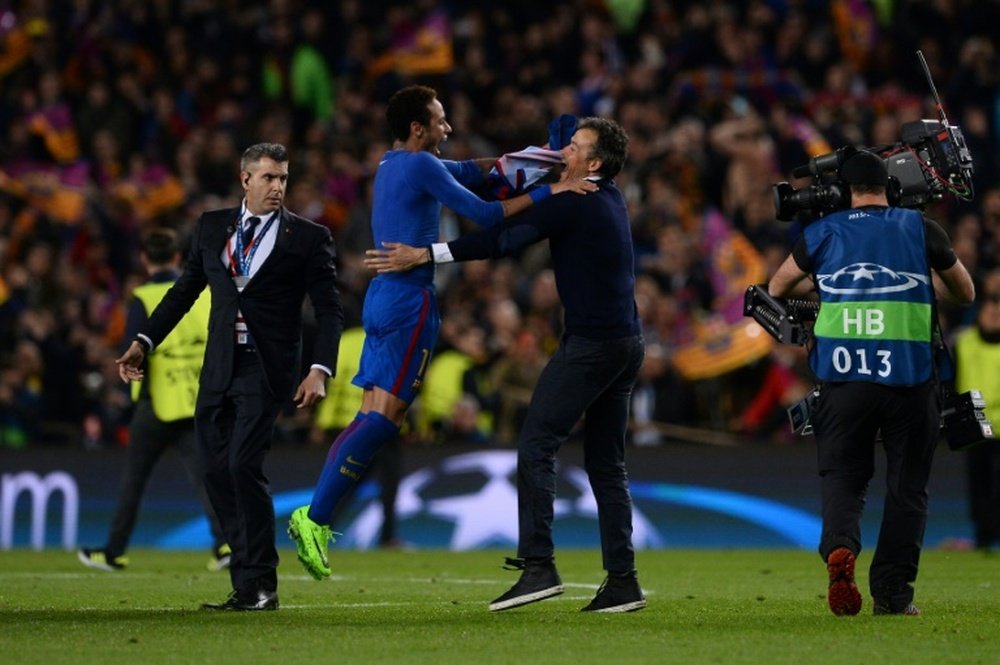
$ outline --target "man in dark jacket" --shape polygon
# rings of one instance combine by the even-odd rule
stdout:
[[[292,397],[300,407],[309,407],[325,395],[325,382],[335,368],[343,315],[336,284],[333,240],[328,230],[285,209],[282,205],[288,178],[288,153],[280,144],[260,143],[245,150],[241,162],[241,181],[246,195],[240,207],[206,212],[199,218],[183,273],[152,313],[146,327],[117,362],[122,380],[128,381],[143,377],[139,368],[146,353],[158,346],[193,304],[207,284],[211,290],[212,302],[205,359],[201,372],[195,417],[201,455],[204,459],[206,488],[231,548],[230,573],[233,591],[223,603],[202,605],[205,610],[272,610],[278,608],[274,509],[262,463],[270,446],[275,419],[297,380],[302,346],[302,303],[308,294],[316,315],[318,330],[309,371]]]

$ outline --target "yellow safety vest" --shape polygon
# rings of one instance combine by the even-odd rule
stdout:
[[[436,424],[451,419],[457,404],[463,396],[463,379],[466,372],[473,367],[474,362],[468,355],[456,350],[447,350],[435,356],[428,367],[425,375],[424,384],[418,398],[420,406],[417,410],[417,431],[423,436],[430,436]],[[493,415],[485,409],[480,412],[477,422],[478,427],[485,433],[493,432]]]
[[[323,430],[344,429],[352,422],[360,407],[364,393],[362,388],[353,385],[351,381],[358,371],[360,357],[365,337],[363,327],[353,327],[344,331],[340,339],[338,359],[335,376],[328,379],[326,383],[326,398],[319,402],[314,413],[314,423]]]
[[[149,393],[154,413],[159,420],[166,422],[193,417],[197,397],[199,376],[204,359],[210,310],[210,292],[206,288],[191,308],[161,343],[148,355],[145,381],[148,381]],[[173,284],[169,282],[147,283],[136,288],[133,293],[142,302],[147,314],[151,313]],[[137,401],[141,388],[141,382],[132,382],[132,398]]]
[[[983,341],[977,328],[972,327],[959,334],[955,343],[956,367],[956,388],[959,393],[972,389],[977,389],[981,392],[986,403],[985,415],[993,421],[995,428],[1000,420],[1000,344],[991,344]]]

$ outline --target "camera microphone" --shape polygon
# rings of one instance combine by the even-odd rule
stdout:
[[[838,173],[841,165],[847,158],[857,150],[850,146],[846,146],[833,152],[812,157],[807,164],[795,167],[792,172],[793,176],[797,178],[812,176],[819,177],[828,173],[834,174]]]

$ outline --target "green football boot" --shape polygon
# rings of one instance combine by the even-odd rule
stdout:
[[[293,511],[289,520],[288,535],[296,542],[298,559],[310,575],[317,580],[322,580],[331,574],[328,558],[328,545],[333,539],[333,531],[329,526],[318,524],[308,517],[309,506],[302,506]]]

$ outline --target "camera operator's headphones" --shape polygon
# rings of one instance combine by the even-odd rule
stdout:
[[[889,175],[886,187],[886,195],[889,206],[894,207],[898,207],[902,198],[902,186],[899,178],[893,175]]]

